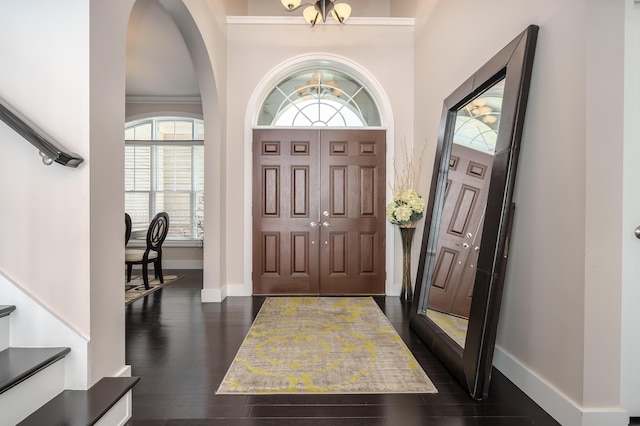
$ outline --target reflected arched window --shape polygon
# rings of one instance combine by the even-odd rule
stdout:
[[[316,69],[301,71],[288,76],[275,86],[266,98],[258,119],[258,125],[277,127],[372,127],[381,125],[380,115],[377,107],[372,97],[363,84],[359,82],[354,78],[336,70]]]

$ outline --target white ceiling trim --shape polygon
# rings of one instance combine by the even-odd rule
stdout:
[[[201,104],[202,102],[200,96],[126,96],[126,103],[140,103],[163,104]]]
[[[280,25],[297,25],[310,26],[304,20],[301,14],[297,16],[227,16],[227,24],[241,25],[245,24]],[[415,18],[379,17],[350,17],[344,25],[351,26],[415,26]],[[336,22],[328,19],[323,25],[341,25]]]

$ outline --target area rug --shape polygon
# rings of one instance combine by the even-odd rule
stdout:
[[[371,297],[269,297],[265,301],[220,386],[215,394],[293,394],[326,393],[346,394],[437,393],[435,387],[376,303]]]
[[[427,316],[450,336],[457,344],[463,348],[465,347],[466,336],[468,327],[468,319],[463,318],[429,309],[427,311]]]
[[[160,283],[159,279],[153,279],[150,277],[148,290],[145,288],[142,276],[133,276],[130,282],[125,283],[125,306],[150,294],[165,286],[166,286],[178,280],[180,276],[171,275],[163,277],[164,283]]]

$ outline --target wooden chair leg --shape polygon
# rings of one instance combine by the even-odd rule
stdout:
[[[132,269],[133,264],[129,263],[127,265],[127,282],[129,282],[131,281]]]
[[[149,290],[150,289],[149,285],[148,270],[148,264],[144,264],[144,262],[142,265],[143,281],[145,288],[145,289]]]
[[[156,273],[156,278],[159,278],[160,282],[160,283],[164,283],[163,276],[161,261],[161,257],[160,256],[155,260],[154,265],[154,270]]]

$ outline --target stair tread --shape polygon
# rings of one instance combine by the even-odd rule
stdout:
[[[0,351],[0,393],[4,392],[28,378],[32,375],[56,361],[62,358],[70,352],[70,348],[62,347],[56,347],[52,348],[10,348]]]
[[[139,377],[104,377],[88,390],[66,390],[62,392],[18,424],[22,426],[59,425],[72,426],[86,426],[93,425],[118,401],[139,381]]]
[[[8,315],[16,309],[14,305],[0,305],[0,318]]]

